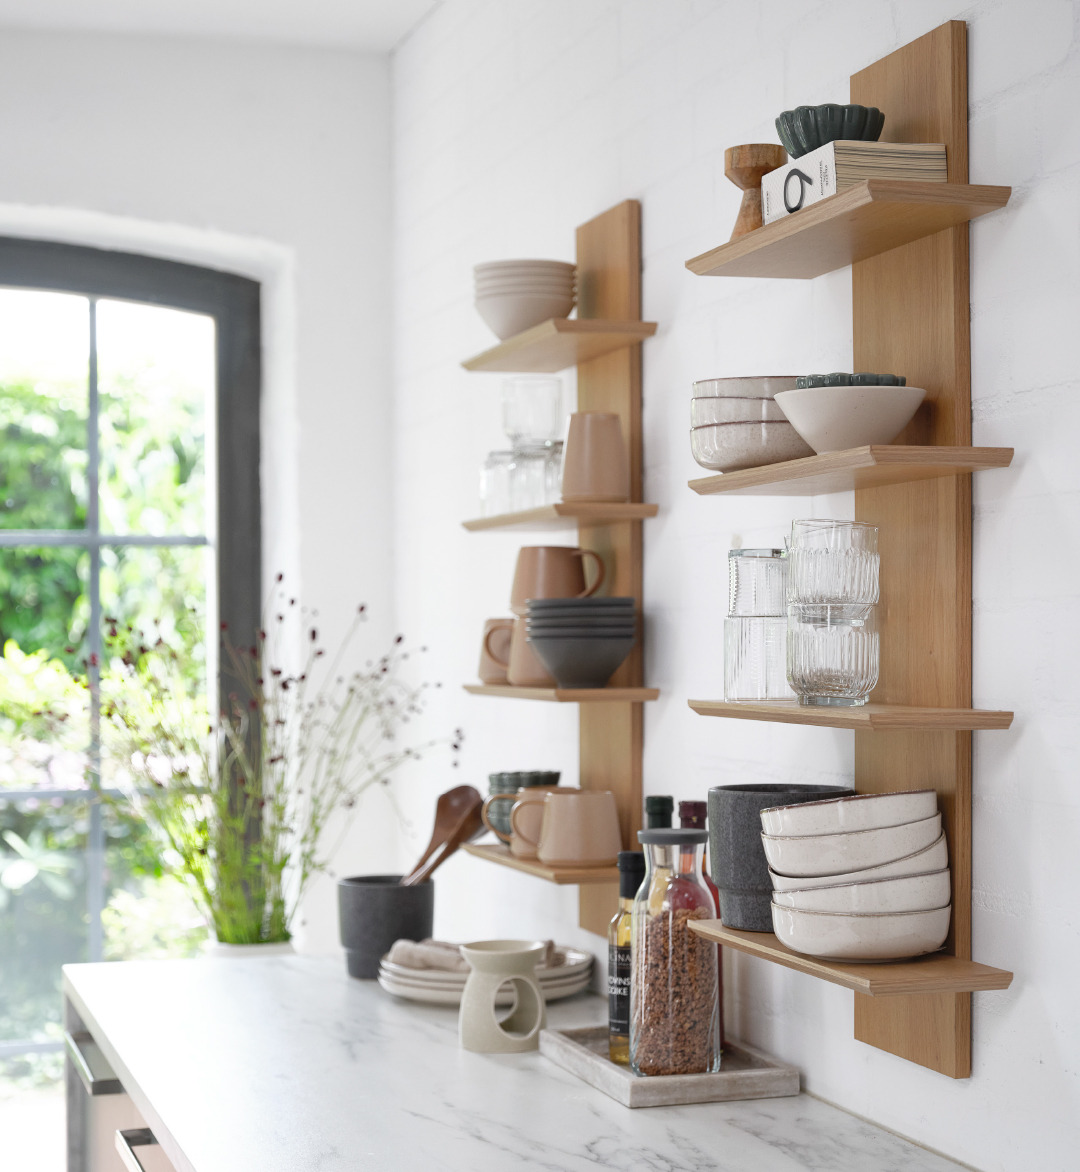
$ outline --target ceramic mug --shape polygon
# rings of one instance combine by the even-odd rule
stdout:
[[[554,677],[550,674],[541,662],[527,639],[526,620],[519,616],[514,622],[511,639],[507,680],[512,686],[525,687],[552,688],[556,686]]]
[[[547,793],[571,788],[552,786],[523,787],[515,793],[494,794],[485,801],[481,813],[483,822],[500,840],[509,845],[512,855],[523,858],[536,858],[537,850],[535,843],[539,833],[545,797]],[[513,804],[509,814],[510,833],[504,833],[492,821],[489,814],[491,807],[499,801],[508,801]],[[523,838],[516,828],[519,823],[527,837]]]
[[[531,841],[521,825],[513,827],[525,844],[536,848],[539,860],[547,865],[598,866],[615,865],[622,844],[615,796],[611,791],[557,790],[548,791],[545,797],[539,834]]]
[[[478,675],[482,683],[489,685],[506,684],[508,680],[507,673],[509,662],[511,638],[515,619],[510,618],[496,618],[485,621]]]
[[[606,570],[602,558],[594,550],[563,546],[521,547],[518,555],[511,595],[511,609],[515,615],[526,615],[528,599],[553,598],[589,597],[603,584]],[[584,563],[587,558],[594,559],[597,576],[591,587],[586,586]]]
[[[563,501],[602,502],[624,502],[630,499],[629,463],[620,417],[615,413],[587,412],[571,414],[567,439],[565,444],[562,483]]]

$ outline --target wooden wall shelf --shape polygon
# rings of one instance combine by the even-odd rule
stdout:
[[[971,220],[1007,205],[1011,187],[872,179],[686,261],[686,267],[696,275],[809,279],[881,254]]]
[[[504,845],[465,843],[462,848],[473,856],[561,885],[618,884],[619,874],[617,867],[548,866],[535,859],[522,859],[514,855]]]
[[[720,494],[781,496],[786,495],[810,495],[880,487],[1010,466],[1014,452],[1013,448],[993,448],[911,445],[873,445],[691,480],[688,487],[702,495]]]
[[[860,707],[822,707],[801,705],[796,701],[780,701],[764,703],[703,700],[689,700],[688,705],[699,715],[876,732],[889,731],[941,731],[1002,730],[1011,727],[1013,713],[1007,711],[919,707],[869,703]]]
[[[652,322],[602,320],[591,318],[552,319],[529,329],[462,363],[465,370],[488,372],[551,373],[637,345],[656,332],[657,324]]]
[[[656,700],[659,696],[659,689],[642,687],[626,687],[610,686],[598,689],[572,689],[525,687],[517,687],[509,685],[464,685],[465,690],[471,694],[525,700],[566,703],[589,703],[640,702]]]
[[[590,524],[609,524],[627,521],[638,521],[657,516],[659,505],[643,503],[606,503],[561,502],[528,510],[469,520],[462,523],[465,529],[472,532],[496,529],[518,528],[535,529],[570,529],[583,522]]]
[[[773,933],[748,932],[726,928],[719,920],[711,921],[690,922],[691,929],[703,937],[745,953],[830,982],[869,996],[887,996],[903,994],[952,993],[1007,989],[1014,975],[1010,972],[941,953],[899,962],[864,964],[821,960],[793,952],[780,943]]]

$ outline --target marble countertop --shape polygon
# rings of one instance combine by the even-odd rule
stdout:
[[[348,979],[342,962],[288,956],[254,960],[153,961],[65,966],[65,990],[179,1172],[415,1172],[430,1170],[572,1172],[601,1169],[652,1172],[955,1172],[959,1166],[808,1096],[629,1110],[536,1054],[483,1055],[464,1052],[457,1044],[457,1009],[398,1001],[371,982]],[[567,1028],[604,1022],[606,1004],[596,996],[580,996],[549,1005],[549,1026]]]

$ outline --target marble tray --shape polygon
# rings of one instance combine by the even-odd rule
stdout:
[[[783,1063],[746,1044],[727,1040],[720,1071],[714,1074],[679,1075],[638,1077],[628,1068],[611,1062],[608,1056],[608,1029],[604,1026],[579,1029],[540,1031],[539,1050],[550,1060],[628,1108],[791,1096],[800,1094],[800,1078],[797,1068]]]

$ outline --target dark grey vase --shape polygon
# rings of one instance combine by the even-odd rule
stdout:
[[[709,855],[710,869],[719,894],[721,919],[726,927],[751,931],[772,931],[771,902],[772,886],[761,840],[760,810],[774,806],[795,804],[838,797],[855,792],[848,787],[803,785],[786,786],[751,783],[710,788],[709,793]]]
[[[338,884],[339,924],[341,941],[346,951],[347,970],[350,976],[360,978],[375,978],[378,974],[380,959],[397,939],[420,940],[431,937],[433,922],[434,886],[431,880],[415,886],[400,887],[401,875],[371,875],[343,878]]]

